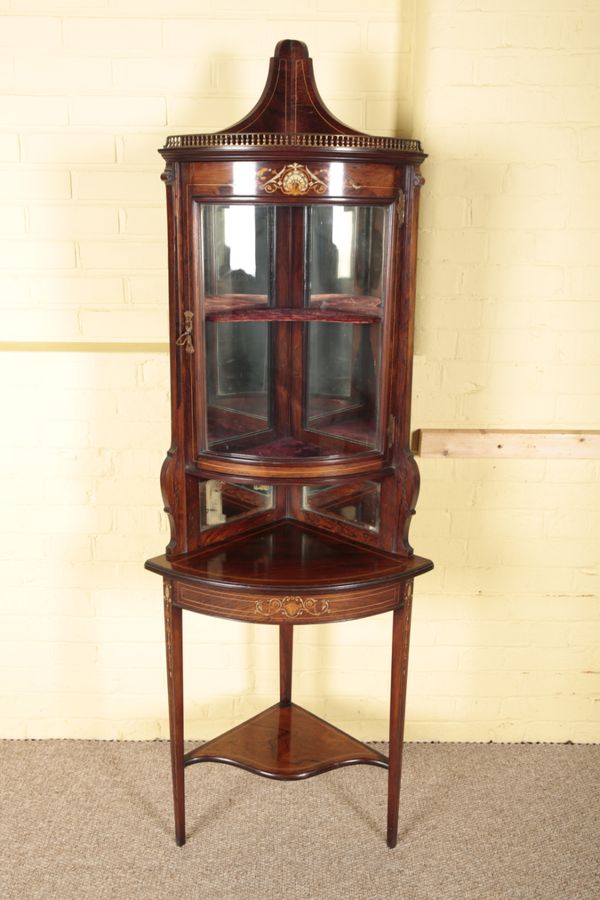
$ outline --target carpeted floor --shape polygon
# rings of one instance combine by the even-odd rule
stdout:
[[[203,764],[187,770],[188,844],[178,849],[173,840],[168,746],[165,742],[1,741],[0,746],[1,846],[0,895],[7,900],[38,898],[126,900],[172,898],[179,900],[361,900],[387,898],[446,900],[477,898],[596,900],[600,897],[600,745],[410,744],[406,746],[398,848],[389,851],[385,843],[385,771],[363,766],[344,769],[302,782],[272,782],[228,766]]]

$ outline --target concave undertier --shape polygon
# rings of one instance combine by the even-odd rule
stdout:
[[[362,763],[387,767],[389,762],[385,756],[295,704],[286,705],[279,703],[214,739],[187,753],[184,760],[186,766],[200,762],[216,762],[227,763],[270,778],[288,780],[307,778],[335,768]]]

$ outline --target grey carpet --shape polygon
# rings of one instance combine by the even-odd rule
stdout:
[[[434,898],[438,900],[481,898],[596,900],[600,897],[600,747],[596,745],[526,745],[412,744],[406,745],[399,846],[391,851],[385,845],[385,770],[356,766],[298,783],[271,782],[225,765],[203,764],[187,770],[188,844],[178,849],[173,842],[168,746],[165,742],[3,741],[0,746],[2,812],[0,818],[1,896],[11,900],[105,898],[120,900],[167,898],[219,900],[289,900],[365,900],[369,898]]]

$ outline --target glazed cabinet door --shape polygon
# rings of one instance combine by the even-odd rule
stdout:
[[[197,264],[200,293],[198,308],[204,332],[203,350],[204,366],[200,397],[204,413],[200,422],[202,449],[217,452],[230,452],[246,449],[268,441],[274,435],[272,338],[270,321],[260,315],[273,304],[274,240],[274,207],[243,204],[203,204],[196,209],[199,227],[198,231]]]
[[[385,453],[388,378],[385,363],[391,323],[388,259],[393,210],[390,204],[194,202],[194,312],[199,342],[194,395],[197,454],[230,458],[274,460],[334,458]]]

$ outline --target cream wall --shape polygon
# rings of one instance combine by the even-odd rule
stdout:
[[[3,511],[0,677],[0,734],[13,737],[148,738],[167,735],[160,582],[141,568],[167,541],[157,476],[169,440],[164,202],[157,151],[167,133],[217,129],[231,123],[253,104],[265,79],[267,58],[280,37],[297,37],[309,43],[321,91],[334,112],[359,129],[421,137],[429,154],[422,199],[414,427],[597,428],[600,355],[598,190],[600,145],[599,13],[587,0],[420,0],[360,0],[220,0],[143,0],[0,0],[0,71],[6,94],[0,97],[1,375],[4,428],[0,444]],[[436,570],[417,582],[406,732],[412,740],[600,740],[600,635],[598,589],[600,462],[541,460],[421,460],[422,490],[412,535],[416,548],[436,561]],[[345,625],[297,629],[296,699],[366,739],[385,738],[390,620],[386,616]],[[275,699],[277,657],[275,629],[190,616],[187,623],[188,736],[207,738]]]

